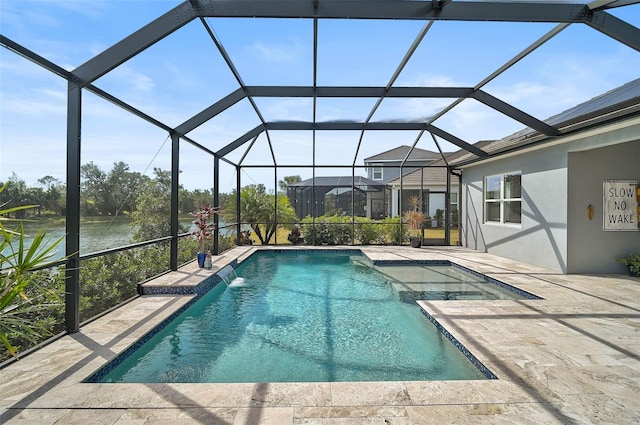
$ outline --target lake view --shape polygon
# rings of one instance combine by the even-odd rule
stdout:
[[[95,252],[119,247],[133,243],[132,238],[136,229],[131,226],[131,221],[126,218],[119,218],[112,221],[90,221],[81,223],[80,232],[80,254],[84,255]],[[64,222],[24,222],[24,228],[28,237],[26,239],[29,244],[33,240],[33,236],[37,231],[41,227],[47,230],[47,238],[52,241],[64,236],[66,231]],[[60,258],[64,255],[65,249],[65,241],[63,239],[54,258]],[[192,219],[188,218],[179,220],[181,225],[186,226],[191,225]],[[4,226],[10,229],[15,228],[15,223],[9,223]]]

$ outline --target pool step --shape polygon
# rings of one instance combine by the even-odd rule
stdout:
[[[362,267],[371,268],[372,264],[365,258],[361,256],[350,256],[349,259],[350,257],[351,264],[357,267]]]

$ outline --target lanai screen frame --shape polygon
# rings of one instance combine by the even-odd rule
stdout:
[[[270,130],[311,130],[314,150],[316,130],[352,130],[361,132],[351,169],[354,175],[356,159],[365,131],[388,130],[405,130],[418,131],[412,150],[426,132],[439,137],[475,155],[475,161],[505,153],[488,153],[432,124],[468,97],[474,99],[534,130],[538,134],[551,138],[569,133],[546,123],[483,91],[482,87],[570,25],[576,23],[584,24],[640,52],[640,29],[608,13],[606,9],[637,3],[631,0],[597,0],[582,4],[549,1],[536,3],[515,0],[494,2],[437,0],[413,1],[383,0],[376,1],[294,0],[187,0],[72,71],[68,71],[0,34],[0,44],[34,62],[68,81],[67,116],[67,151],[66,286],[65,326],[68,333],[79,331],[80,201],[80,159],[82,116],[82,91],[88,90],[144,120],[168,132],[172,140],[171,163],[172,186],[171,195],[171,235],[158,240],[171,240],[170,270],[177,270],[179,160],[181,139],[214,158],[214,206],[219,203],[219,167],[221,160],[237,169],[237,191],[239,195],[242,161],[257,138],[264,132],[271,149],[274,172],[280,167],[271,147]],[[239,84],[239,88],[174,128],[165,124],[93,85],[94,81],[196,18],[200,20]],[[527,22],[557,23],[557,26],[473,87],[393,87],[393,83],[436,20]],[[425,21],[425,25],[399,64],[387,86],[369,87],[317,86],[317,29],[319,19],[348,19],[388,19]],[[313,86],[247,86],[222,45],[216,37],[205,19],[215,17],[312,19],[314,24]],[[248,99],[262,123],[217,151],[211,150],[189,137],[188,133],[243,99]],[[384,98],[452,98],[457,99],[426,121],[412,122],[372,122],[371,118]],[[368,116],[363,122],[316,122],[316,101],[323,97],[366,97],[379,99]],[[309,122],[266,122],[253,99],[257,97],[308,97],[313,99],[313,120]],[[225,156],[248,143],[249,147],[237,165]],[[317,165],[314,156],[311,166],[314,178]],[[448,178],[454,169],[448,166]],[[401,163],[407,162],[410,151]]]

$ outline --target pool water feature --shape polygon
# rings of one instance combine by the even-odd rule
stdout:
[[[118,357],[111,365],[87,381],[94,382],[136,382],[140,383],[197,382],[315,382],[485,379],[493,374],[473,363],[423,315],[417,304],[406,302],[398,288],[401,268],[365,266],[353,252],[299,251],[261,251],[246,259],[235,272],[245,280],[242,286],[217,285],[135,351]]]
[[[245,285],[245,279],[238,276],[235,270],[231,265],[227,265],[220,270],[217,274],[222,280],[227,287],[237,287]]]

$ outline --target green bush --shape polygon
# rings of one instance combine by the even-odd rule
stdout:
[[[64,285],[64,267],[54,267],[35,271],[29,272],[32,283],[24,289],[25,300],[20,296],[19,303],[24,301],[23,305],[11,310],[7,309],[7,314],[2,319],[3,324],[10,325],[1,327],[6,333],[7,340],[11,342],[12,349],[0,353],[0,362],[7,360],[14,354],[21,353],[54,335],[64,331],[64,305],[63,301]]]
[[[301,228],[306,244],[312,245],[310,244],[320,245],[322,244],[321,239],[321,229],[322,227],[320,223],[314,223],[312,216],[308,216],[303,218],[301,222]]]
[[[363,245],[369,245],[376,242],[380,239],[379,230],[378,232],[380,226],[375,224],[376,221],[368,218],[356,217],[355,238],[357,240]]]
[[[37,344],[43,338],[52,334],[51,329],[59,322],[61,302],[61,284],[53,266],[56,247],[64,238],[53,241],[47,238],[47,232],[43,230],[37,231],[31,242],[26,242],[22,223],[15,229],[6,228],[4,222],[12,221],[6,216],[10,214],[20,213],[37,206],[28,206],[6,207],[7,203],[0,203],[0,232],[3,236],[0,240],[0,342],[5,349],[0,356],[3,360],[9,356],[18,357],[18,351],[26,349],[28,344]],[[7,189],[8,182],[0,187],[0,193]]]
[[[407,241],[407,228],[401,221],[401,217],[387,218],[380,220],[358,217],[355,218],[355,234],[352,218],[348,216],[339,217],[335,216],[328,217],[324,216],[314,218],[307,216],[301,221],[303,235],[307,244],[320,245],[338,245],[351,244],[354,239],[361,244],[365,245],[374,243],[392,245],[400,245]]]
[[[383,229],[380,234],[380,243],[394,245],[401,245],[408,240],[408,233],[407,226],[401,222],[401,216],[390,218],[389,216],[380,222],[385,223],[379,227]]]
[[[219,242],[219,252],[220,254],[235,247],[236,245],[236,239],[235,235],[221,235],[218,240]]]
[[[83,322],[136,295],[138,283],[165,272],[169,267],[169,243],[162,243],[157,246],[148,246],[110,254],[86,260],[81,263],[80,274],[80,318]]]
[[[433,219],[437,222],[436,227],[440,228],[444,227],[444,210],[442,209],[437,209]]]
[[[351,244],[353,239],[353,225],[350,216],[345,216],[341,217],[337,216],[322,216],[315,218],[315,224],[312,217],[308,216],[302,220],[302,233],[307,244],[320,245],[340,245]]]
[[[459,224],[459,213],[457,209],[453,209],[451,212],[451,224],[452,226],[457,227]]]
[[[349,216],[332,216],[327,219],[330,243],[337,245],[348,245],[353,243],[353,227],[352,218]]]

